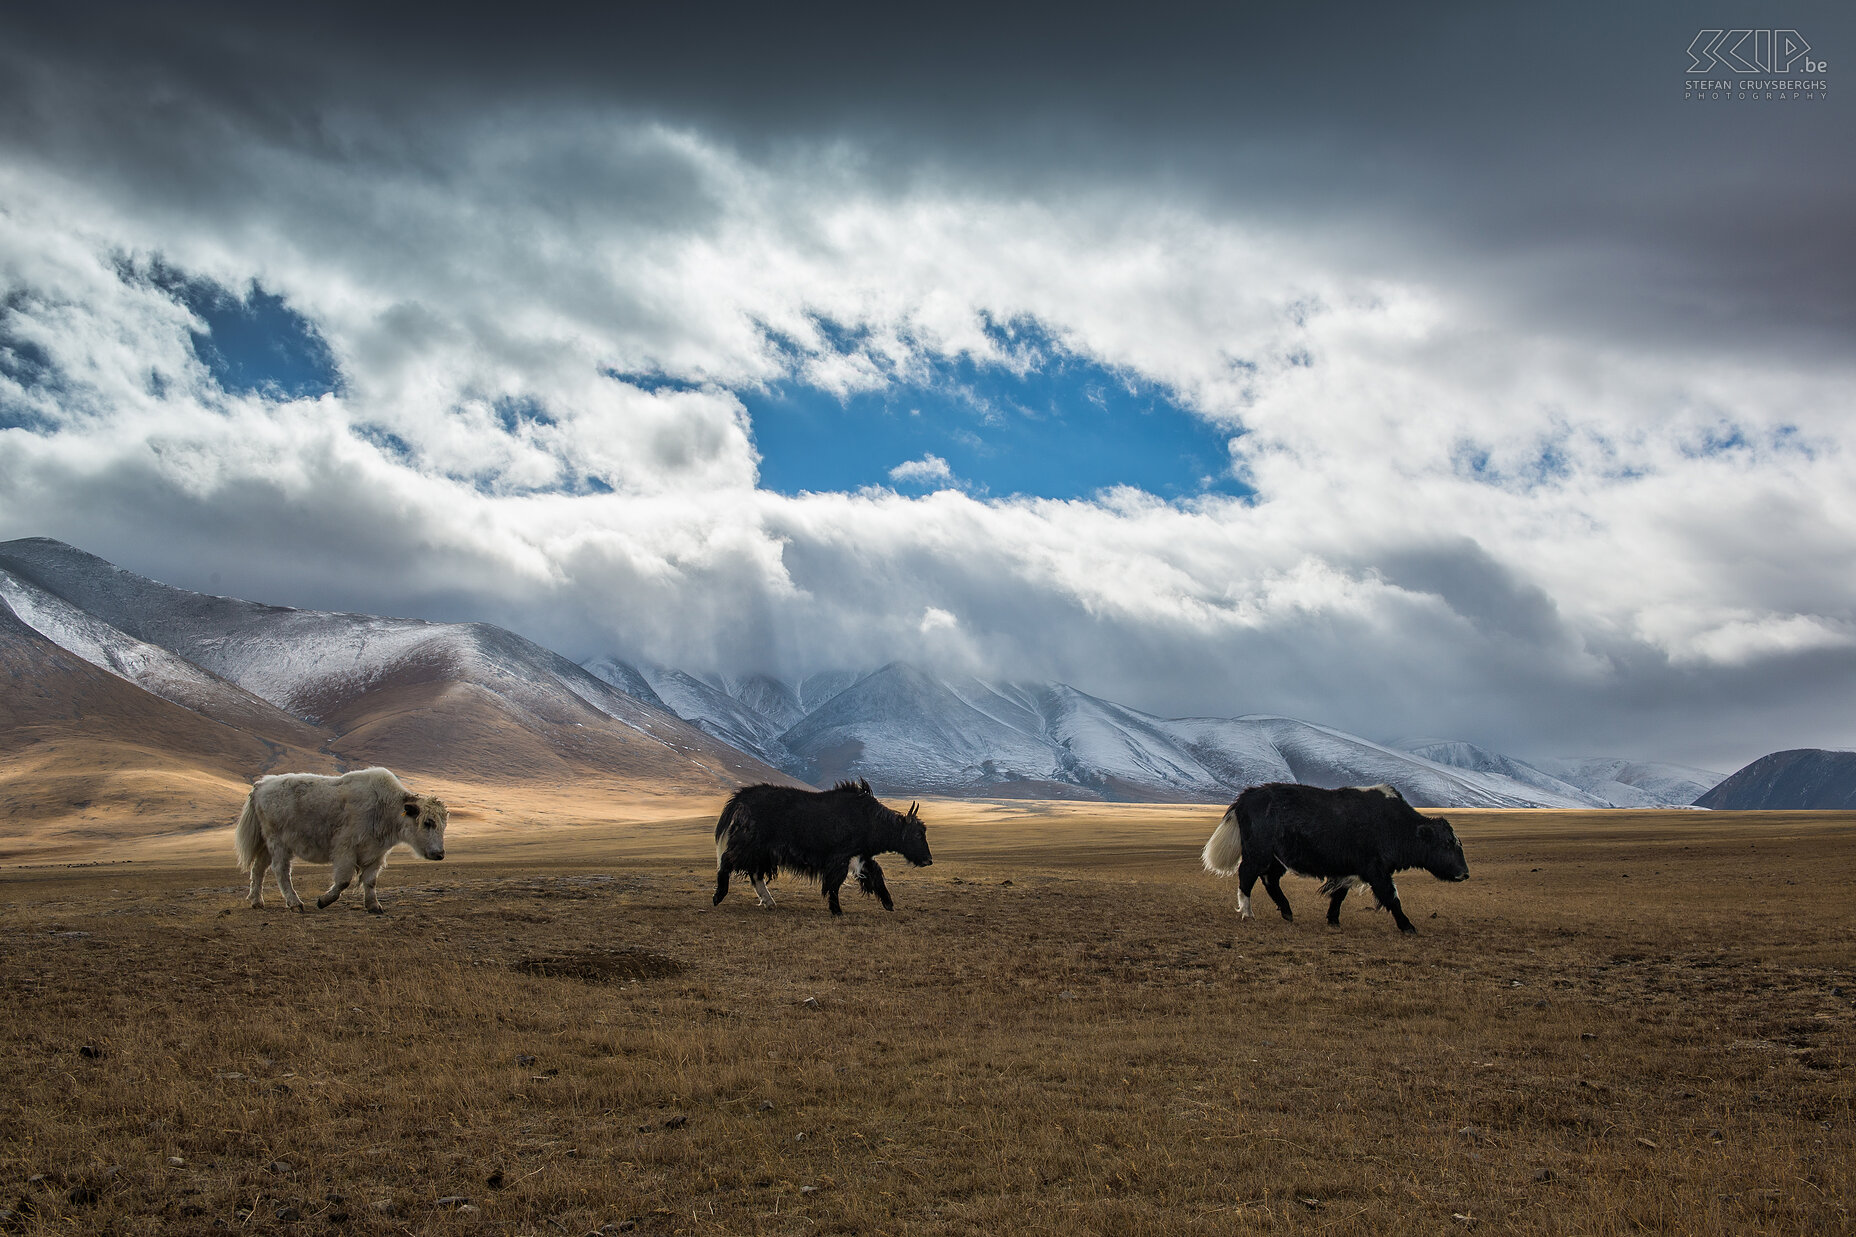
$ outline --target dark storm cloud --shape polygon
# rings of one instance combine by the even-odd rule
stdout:
[[[952,174],[1031,192],[1138,181],[1161,197],[1325,227],[1327,240],[1361,269],[1472,285],[1518,319],[1544,315],[1561,328],[1639,337],[1646,346],[1804,350],[1843,346],[1856,325],[1856,163],[1845,156],[1852,86],[1836,75],[1856,43],[1856,10],[1840,4],[1142,6],[1139,10],[923,5],[908,13],[866,7],[510,6],[382,11],[372,6],[317,6],[313,11],[240,5],[68,6],[10,13],[8,142],[90,143],[95,158],[141,165],[141,177],[193,195],[244,169],[220,159],[225,142],[249,141],[325,158],[367,157],[366,143],[529,106],[596,104],[694,125],[751,153],[851,139],[869,172],[898,181]],[[1682,98],[1688,46],[1703,26],[1795,28],[1830,61],[1831,101],[1697,103]],[[601,164],[537,169],[537,182],[574,184],[614,194],[615,208],[664,214],[702,208],[695,186],[628,173],[602,186]],[[359,111],[388,122],[386,136],[358,137],[339,118]]]
[[[1562,642],[1565,636],[1555,605],[1544,590],[1523,580],[1469,538],[1461,538],[1446,546],[1402,549],[1385,555],[1376,566],[1385,580],[1398,588],[1437,596],[1486,636],[1502,636],[1546,648]]]

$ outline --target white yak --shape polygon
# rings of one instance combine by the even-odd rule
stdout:
[[[302,911],[304,906],[291,884],[291,865],[295,859],[334,864],[330,888],[316,900],[319,908],[329,907],[359,872],[367,911],[383,913],[374,885],[389,850],[403,842],[426,859],[443,860],[447,809],[436,797],[411,793],[390,770],[376,767],[335,776],[301,773],[266,776],[256,780],[234,831],[239,867],[250,872],[249,903],[254,908],[262,906],[262,882],[266,866],[274,872],[287,908]]]

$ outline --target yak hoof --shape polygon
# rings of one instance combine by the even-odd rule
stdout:
[[[716,893],[712,899],[712,906],[719,906],[726,897],[726,893]]]
[[[1416,927],[1408,924],[1400,928],[1401,933],[1407,935],[1417,935]]]
[[[378,915],[385,914],[384,907],[376,905],[366,907],[367,913]]]

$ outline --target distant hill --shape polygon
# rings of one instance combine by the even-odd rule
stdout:
[[[1720,810],[1856,810],[1856,752],[1815,749],[1796,749],[1771,753],[1742,768],[1696,800],[1696,806]]]

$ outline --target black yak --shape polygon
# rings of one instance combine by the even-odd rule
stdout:
[[[1258,877],[1286,921],[1293,915],[1278,881],[1285,872],[1324,879],[1320,891],[1329,897],[1328,924],[1337,925],[1340,907],[1349,890],[1363,883],[1371,888],[1380,907],[1390,910],[1401,932],[1416,932],[1400,905],[1392,874],[1418,867],[1445,881],[1467,880],[1469,872],[1462,848],[1446,818],[1420,816],[1392,786],[1328,789],[1292,783],[1271,783],[1248,788],[1238,796],[1202,850],[1205,867],[1224,876],[1236,871],[1240,882],[1238,912],[1250,919],[1250,893]]]
[[[715,829],[718,866],[713,904],[720,904],[726,895],[731,874],[738,869],[748,875],[763,908],[775,905],[765,882],[779,870],[819,880],[833,916],[842,914],[838,893],[847,875],[854,875],[865,893],[877,896],[886,911],[895,909],[875,854],[897,851],[913,866],[930,866],[932,858],[916,803],[903,815],[877,800],[867,781],[841,782],[829,791],[817,792],[769,784],[752,785],[736,792],[724,807]]]

